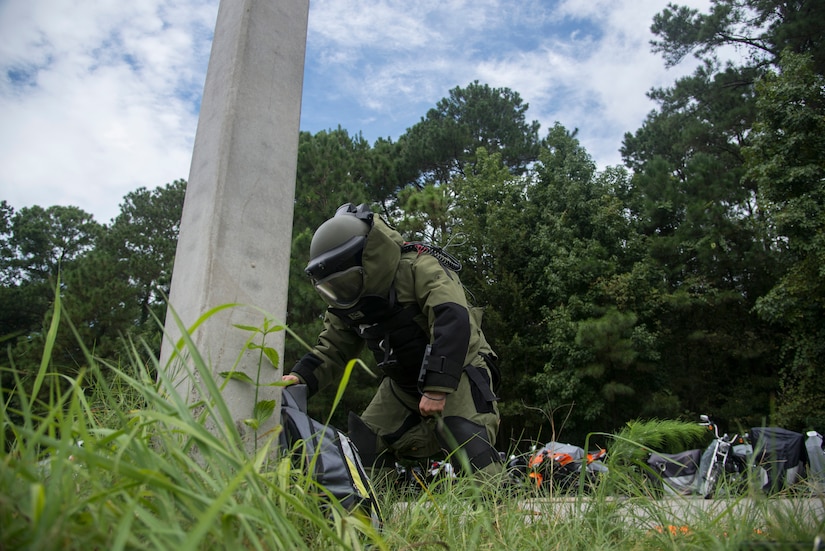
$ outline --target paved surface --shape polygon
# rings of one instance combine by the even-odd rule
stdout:
[[[534,513],[536,519],[547,516],[564,517],[574,514],[586,514],[597,507],[601,510],[606,509],[625,518],[627,522],[635,524],[642,528],[655,528],[665,526],[688,526],[698,522],[702,523],[754,517],[768,525],[784,525],[788,523],[818,525],[825,532],[825,497],[790,499],[769,498],[765,499],[740,498],[735,500],[717,499],[705,499],[698,497],[677,497],[652,500],[614,498],[594,500],[574,497],[568,498],[528,500],[521,505],[526,511]]]

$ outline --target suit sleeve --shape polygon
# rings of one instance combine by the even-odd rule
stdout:
[[[465,366],[471,360],[471,322],[464,291],[457,274],[444,268],[436,259],[429,255],[421,255],[414,264],[414,273],[416,293],[422,311],[427,317],[431,334],[431,345],[430,354],[424,358],[425,368],[422,390],[429,391],[453,392],[456,388]]]
[[[327,311],[324,321],[324,326],[312,351],[306,354],[296,363],[291,372],[307,385],[310,396],[340,378],[347,363],[351,360],[358,357],[363,347],[364,342],[353,329],[344,324],[335,316]]]

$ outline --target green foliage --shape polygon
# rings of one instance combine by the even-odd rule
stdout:
[[[817,71],[821,73],[825,70],[825,44],[822,39],[825,26],[825,7],[817,0],[803,0],[790,3],[779,0],[717,0],[712,3],[708,13],[671,3],[660,13],[655,16],[650,30],[660,39],[651,41],[654,51],[662,53],[668,66],[675,65],[691,52],[699,59],[714,59],[716,51],[721,47],[733,46],[745,51],[749,55],[751,64],[757,65],[776,60],[784,48],[798,53],[808,51],[813,52]]]
[[[524,104],[519,94],[507,88],[491,88],[476,81],[463,88],[457,87],[449,91],[449,97],[443,99],[400,138],[404,162],[418,173],[418,183],[422,186],[428,183],[437,185],[446,184],[456,175],[466,174],[473,163],[478,149],[483,148],[491,153],[501,153],[504,164],[515,174],[523,172],[528,164],[535,159],[538,149],[539,122],[535,121],[528,123],[526,119],[528,104]]]
[[[75,378],[62,377],[68,384],[55,386],[48,356],[55,342],[56,331],[47,338],[44,358],[31,395],[23,387],[13,365],[1,368],[14,376],[16,385],[2,388],[2,448],[0,476],[0,529],[5,547],[38,549],[246,549],[361,549],[369,545],[384,549],[382,538],[362,515],[348,513],[317,484],[292,467],[291,459],[274,453],[276,433],[271,434],[254,454],[249,454],[203,359],[185,335],[184,351],[192,361],[192,377],[204,386],[199,394],[210,399],[187,405],[160,365],[148,370],[135,344],[126,370],[100,363],[85,351],[89,368]],[[37,397],[40,384],[53,387],[44,403]],[[51,327],[61,327],[59,294]],[[101,368],[115,374],[114,385]]]
[[[633,358],[649,357],[651,352],[636,349],[629,337],[635,330],[635,313],[618,311],[612,298],[604,294],[602,283],[618,276],[639,254],[632,222],[625,216],[619,196],[625,192],[627,175],[617,170],[599,176],[592,161],[573,135],[558,125],[547,134],[533,180],[526,190],[528,199],[521,217],[527,239],[523,270],[524,288],[530,290],[530,310],[515,314],[532,321],[534,337],[540,344],[545,360],[528,373],[521,395],[548,411],[564,411],[573,406],[563,428],[580,440],[597,418],[608,428],[624,419],[616,406],[628,402],[621,397],[630,392],[629,381],[645,380],[632,373],[645,365],[640,362],[618,363],[616,344],[603,341],[596,347],[597,333],[615,331],[624,332],[622,345]],[[625,328],[611,327],[620,318],[632,321]]]
[[[781,547],[794,540],[809,542],[816,537],[817,521],[799,504],[784,509],[765,499],[706,503],[694,509],[695,500],[657,499],[637,464],[621,461],[611,462],[611,471],[588,488],[587,493],[555,493],[551,487],[539,494],[529,490],[501,492],[482,486],[482,492],[490,491],[489,499],[473,499],[478,491],[462,479],[439,481],[416,496],[391,496],[391,511],[385,532],[388,543],[394,548],[548,549],[588,548],[621,549],[735,549],[745,547]],[[696,430],[703,431],[702,426],[662,421],[658,426],[650,424],[634,433],[652,435],[661,430],[682,430],[683,443],[696,444]],[[626,442],[636,449],[644,448],[640,443]],[[628,433],[608,436],[618,440]]]
[[[0,316],[0,335],[7,337],[11,335],[20,336],[39,331],[46,315],[58,274],[73,270],[95,248],[104,229],[93,220],[92,216],[76,207],[53,206],[46,209],[36,206],[22,209],[16,213],[3,201],[3,223],[2,256],[0,260],[0,282],[2,286],[3,307]]]
[[[350,137],[346,130],[340,128],[327,132],[323,131],[313,135],[302,131],[299,137],[298,162],[293,227],[300,231],[306,228],[315,228],[332,215],[340,204],[348,202],[357,204],[376,200],[369,196],[366,185],[370,178],[371,162],[370,145],[360,136]]]
[[[92,216],[76,207],[53,206],[46,209],[38,206],[24,208],[14,214],[11,220],[11,235],[8,243],[13,253],[4,261],[4,267],[8,266],[19,280],[31,282],[48,282],[50,278],[56,277],[59,271],[81,258],[83,254],[93,249],[102,232],[103,228],[93,220]]]
[[[496,89],[475,81],[464,88],[457,87],[449,91],[449,97],[443,99],[399,139],[399,155],[408,175],[407,187],[398,192],[397,205],[403,212],[397,224],[399,231],[408,235],[410,240],[422,240],[445,246],[453,239],[452,230],[461,226],[464,220],[454,217],[453,208],[460,200],[457,182],[478,170],[484,159],[478,157],[480,150],[497,158],[512,176],[523,174],[529,164],[535,161],[539,148],[539,122],[528,123],[526,119],[527,104],[523,104],[519,94],[506,88]]]
[[[776,242],[771,223],[758,203],[757,183],[743,162],[757,115],[755,82],[778,57],[780,36],[814,6],[808,1],[784,7],[781,19],[773,2],[714,2],[708,14],[671,5],[654,20],[655,50],[664,53],[667,63],[675,63],[691,51],[705,61],[691,76],[679,80],[671,89],[651,91],[651,97],[662,105],[634,135],[626,135],[622,152],[628,165],[634,170],[631,206],[645,237],[648,254],[643,270],[663,277],[653,288],[646,314],[639,318],[658,338],[659,362],[672,373],[664,390],[675,400],[670,413],[708,411],[745,424],[760,421],[753,411],[769,413],[779,388],[776,374],[784,361],[780,351],[785,337],[755,312],[756,301],[768,291],[781,274],[786,260]],[[750,55],[740,65],[729,64],[721,70],[713,55],[719,47],[734,44]]]
[[[283,331],[285,327],[278,324],[273,324],[273,320],[265,318],[262,327],[255,327],[235,324],[235,329],[252,333],[247,342],[247,350],[258,351],[256,376],[254,380],[244,372],[234,370],[219,373],[226,381],[233,380],[252,385],[255,390],[251,417],[241,420],[244,424],[252,428],[256,435],[255,442],[256,448],[258,440],[257,436],[258,432],[274,414],[276,404],[274,400],[261,400],[259,394],[260,389],[264,386],[283,386],[283,382],[262,383],[262,371],[265,366],[276,371],[281,367],[279,353],[275,348],[266,345],[267,336],[273,333]],[[254,341],[260,335],[260,344]]]
[[[447,186],[428,183],[422,188],[408,187],[401,191],[398,196],[399,203],[402,207],[405,214],[397,224],[397,229],[412,241],[423,241],[443,246],[448,246],[455,220],[452,215],[452,211],[455,200],[453,194]]]
[[[823,267],[825,263],[825,115],[825,77],[814,72],[810,57],[788,53],[782,59],[781,72],[767,74],[758,85],[758,115],[751,146],[746,150],[749,173],[759,185],[760,206],[774,232],[774,247],[784,255],[786,271],[769,292],[757,301],[756,308],[761,317],[788,330],[788,338],[784,345],[784,357],[788,360],[782,374],[783,398],[777,412],[779,421],[801,427],[817,427],[825,423],[825,391],[822,387],[820,370],[825,354],[825,281]]]
[[[177,181],[150,192],[143,187],[127,195],[120,214],[109,227],[101,226],[88,214],[74,207],[27,208],[12,214],[7,211],[9,237],[3,241],[12,253],[2,262],[0,295],[8,298],[2,310],[2,336],[17,336],[13,353],[21,370],[36,370],[36,352],[43,344],[43,324],[49,315],[56,278],[60,273],[62,297],[74,314],[77,330],[98,354],[117,363],[121,350],[119,339],[126,336],[152,343],[155,355],[159,350],[161,334],[153,319],[165,317],[165,296],[168,292],[181,215],[185,182]],[[61,372],[74,373],[84,365],[84,357],[73,338],[62,339],[56,343],[52,360]]]
[[[121,281],[128,284],[133,290],[139,310],[137,317],[138,324],[143,328],[155,318],[165,319],[165,297],[169,293],[174,258],[182,213],[186,182],[182,180],[177,180],[151,191],[141,188],[126,195],[119,214],[105,235],[100,248],[102,253],[121,267]]]
[[[814,0],[795,2],[718,0],[705,11],[670,4],[652,21],[653,47],[669,66],[692,54],[702,61],[694,73],[648,95],[658,104],[638,130],[626,134],[621,150],[625,166],[599,170],[572,132],[557,124],[542,138],[518,92],[475,82],[453,89],[397,140],[379,139],[373,145],[341,128],[300,136],[290,267],[287,325],[310,343],[320,330],[325,306],[304,274],[312,232],[344,202],[368,203],[410,240],[426,240],[445,247],[463,263],[462,279],[472,303],[485,309],[484,332],[499,356],[503,373],[501,442],[561,431],[574,442],[595,430],[618,430],[628,419],[682,417],[708,411],[724,423],[759,424],[764,417],[798,431],[825,423],[817,375],[823,359],[822,213],[823,129],[822,75],[825,71],[825,6]],[[141,188],[125,197],[121,214],[106,228],[72,206],[15,210],[0,201],[0,335],[25,385],[35,381],[54,303],[53,290],[59,268],[62,300],[68,305],[81,339],[115,366],[122,362],[121,336],[148,343],[140,352],[151,369],[162,335],[152,319],[163,319],[185,183],[178,181],[151,192]],[[88,366],[83,351],[60,331],[49,360],[56,371],[73,377]],[[344,425],[346,412],[364,409],[378,380],[359,368],[333,422]],[[282,360],[287,367],[307,351],[303,342],[289,335]],[[325,415],[324,404],[336,399],[332,388],[311,401],[312,415]],[[738,47],[739,60],[722,65],[716,52],[727,47]]]
[[[650,452],[667,453],[676,453],[690,449],[703,448],[707,443],[707,429],[695,422],[688,422],[670,419],[655,419],[633,420],[628,422],[611,437],[611,442],[609,446],[608,465],[610,469],[620,469],[624,466],[634,465],[645,461]]]
[[[321,487],[293,467],[290,458],[273,453],[274,433],[255,454],[246,452],[237,428],[201,355],[184,334],[181,352],[192,360],[190,377],[204,385],[199,394],[210,399],[187,405],[167,375],[170,365],[147,369],[136,344],[132,346],[129,364],[105,367],[115,378],[103,374],[101,363],[86,351],[89,368],[76,378],[68,378],[65,392],[57,384],[44,403],[18,385],[0,388],[0,398],[7,407],[13,395],[17,406],[0,410],[4,430],[0,435],[0,532],[8,548],[55,549],[406,549],[430,547],[452,549],[521,548],[528,549],[601,547],[615,549],[736,549],[753,545],[780,546],[788,542],[813,541],[819,526],[801,506],[780,507],[786,501],[752,500],[757,505],[745,509],[739,502],[721,503],[710,513],[693,511],[650,497],[620,448],[625,443],[630,451],[692,444],[702,427],[669,421],[634,422],[613,436],[609,453],[615,457],[608,477],[590,489],[590,495],[568,494],[561,499],[537,498],[532,492],[471,479],[441,479],[415,497],[390,493],[383,496],[387,519],[379,534],[361,514],[347,512]],[[48,366],[62,312],[58,293],[37,385],[50,386],[57,375]],[[276,326],[238,328],[257,336],[282,329]],[[263,343],[255,346],[269,362],[278,360]],[[0,369],[16,375],[13,364]],[[624,491],[620,501],[609,491]]]

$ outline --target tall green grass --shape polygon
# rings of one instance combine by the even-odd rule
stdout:
[[[809,549],[825,527],[801,508],[774,509],[768,499],[735,502],[707,512],[686,515],[664,506],[642,481],[631,460],[614,461],[606,479],[568,493],[540,492],[526,485],[464,479],[440,479],[413,495],[386,490],[381,497],[386,520],[380,533],[363,514],[344,510],[286,457],[274,452],[278,431],[268,434],[254,450],[248,451],[220,395],[220,387],[232,374],[217,381],[187,334],[180,345],[188,366],[208,388],[199,394],[210,399],[189,405],[176,391],[163,366],[142,359],[152,356],[137,343],[129,343],[130,361],[115,366],[86,355],[87,367],[74,379],[52,371],[50,357],[61,315],[59,295],[38,373],[24,385],[12,362],[0,367],[13,377],[14,387],[1,389],[3,429],[0,433],[0,550],[158,549],[180,551],[208,549],[336,549],[451,550],[694,549],[745,549],[750,548]],[[647,434],[644,445],[633,440],[652,428],[636,425],[633,433],[615,435],[617,458],[637,458],[637,450],[657,441]],[[262,357],[273,358],[261,342]]]
[[[2,389],[2,464],[0,468],[0,549],[172,549],[179,551],[206,549],[360,549],[368,546],[386,548],[381,537],[363,516],[346,511],[291,464],[290,460],[273,452],[278,433],[272,433],[253,454],[247,451],[209,370],[190,339],[183,337],[189,366],[209,388],[208,400],[188,405],[157,363],[144,365],[139,345],[130,344],[131,362],[126,366],[109,365],[86,354],[87,366],[76,379],[68,378],[50,370],[50,353],[61,315],[59,295],[40,368],[33,383],[24,386],[12,363],[2,368],[14,375],[15,387]]]

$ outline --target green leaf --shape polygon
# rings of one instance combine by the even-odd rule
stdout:
[[[255,418],[259,423],[263,423],[270,418],[273,414],[276,404],[275,400],[263,400],[256,403],[253,410],[253,414]]]
[[[37,525],[46,506],[46,497],[45,488],[42,484],[36,483],[30,486],[31,511],[30,515],[34,525]]]
[[[263,329],[263,333],[266,334],[273,332],[281,331],[285,329],[285,326],[279,325],[270,326],[270,323],[274,321],[268,318],[264,322]]]
[[[53,309],[53,313],[46,339],[44,346],[44,350],[40,366],[31,393],[32,397],[37,397],[48,369],[49,364],[52,358],[52,351],[56,340],[61,314],[60,282],[60,278],[58,278]]]
[[[244,419],[242,422],[254,430],[258,430],[259,428],[259,422],[257,419],[247,418],[249,419]]]
[[[332,416],[342,399],[344,392],[348,385],[355,366],[360,365],[366,367],[363,361],[359,359],[352,359],[346,365],[337,389],[336,395],[333,401],[329,417],[326,422],[327,425],[331,424]]]
[[[243,330],[253,332],[257,332],[261,330],[258,327],[250,326],[239,324],[233,324],[233,327]]]
[[[278,351],[276,349],[269,347],[263,347],[263,352],[269,360],[273,366],[273,367],[277,368],[280,362],[279,355]]]
[[[254,385],[255,383],[249,376],[242,372],[234,371],[228,372],[220,372],[219,375],[225,379],[234,380],[249,383]]]

